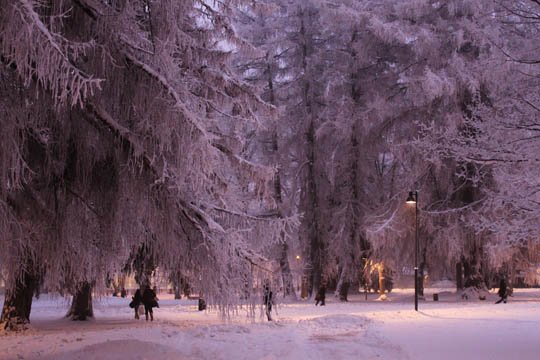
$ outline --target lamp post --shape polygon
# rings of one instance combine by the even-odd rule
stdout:
[[[414,274],[415,296],[415,311],[418,311],[418,295],[419,291],[418,276],[418,256],[419,250],[418,227],[418,191],[416,190],[414,191],[410,191],[408,197],[406,201],[407,204],[415,204],[415,243],[414,266]]]

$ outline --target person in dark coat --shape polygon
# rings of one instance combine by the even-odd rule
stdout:
[[[498,294],[498,295],[502,298],[495,303],[498,304],[502,302],[506,303],[508,294],[506,280],[505,282],[504,278],[501,278],[500,283]]]
[[[140,289],[137,289],[133,297],[132,298],[132,302],[130,303],[130,307],[134,308],[135,314],[135,319],[139,319],[139,306],[141,305],[142,301],[142,297]]]
[[[142,301],[144,305],[145,311],[145,315],[147,322],[149,318],[150,315],[150,320],[153,321],[153,307],[159,307],[156,294],[154,290],[148,286],[147,286],[144,291],[142,297]]]
[[[325,299],[326,291],[326,287],[323,283],[323,285],[321,285],[318,292],[317,293],[315,298],[316,302],[315,304],[316,306],[320,304],[321,306],[325,306]]]
[[[271,315],[272,307],[272,301],[273,294],[271,290],[270,289],[269,285],[265,285],[264,287],[263,294],[263,303],[265,307],[265,312],[267,316],[268,321],[272,321]]]

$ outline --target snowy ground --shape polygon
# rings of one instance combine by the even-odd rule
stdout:
[[[486,301],[463,301],[450,292],[440,292],[440,302],[432,301],[431,290],[426,291],[426,300],[420,302],[418,314],[413,309],[412,290],[394,290],[389,296],[389,301],[381,302],[372,294],[365,300],[363,295],[352,296],[349,303],[339,303],[329,295],[326,307],[315,307],[310,301],[278,306],[274,322],[268,322],[259,316],[253,321],[241,315],[225,323],[213,312],[197,312],[196,301],[171,299],[161,294],[160,308],[155,310],[155,322],[132,319],[132,310],[127,306],[129,299],[104,298],[94,303],[96,319],[88,322],[74,322],[61,318],[67,307],[65,300],[42,297],[34,303],[31,316],[32,329],[22,334],[0,336],[0,359],[212,359],[280,359],[428,359],[432,360],[459,359],[540,359],[540,289],[516,289],[508,304],[493,304],[497,297],[494,293],[489,295]]]

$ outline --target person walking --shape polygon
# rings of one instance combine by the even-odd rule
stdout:
[[[264,287],[263,294],[263,303],[265,307],[265,311],[268,321],[272,321],[271,313],[272,309],[272,300],[273,294],[268,284],[267,283]]]
[[[139,306],[141,305],[142,301],[142,297],[140,289],[137,289],[135,293],[132,298],[132,300],[129,305],[130,307],[134,308],[135,314],[135,319],[139,319]]]
[[[502,302],[506,303],[508,294],[507,286],[506,282],[504,278],[501,278],[499,287],[498,294],[501,298],[495,303],[498,304]]]
[[[159,305],[157,301],[157,297],[155,291],[149,286],[147,286],[144,291],[142,297],[142,301],[144,305],[145,311],[145,317],[147,322],[150,316],[150,321],[153,321],[153,307],[159,307]]]
[[[326,284],[322,284],[320,287],[318,292],[317,293],[315,298],[316,302],[315,304],[316,306],[320,304],[321,306],[325,306]]]

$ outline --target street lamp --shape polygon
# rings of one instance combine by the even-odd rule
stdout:
[[[419,291],[418,276],[418,256],[419,250],[418,227],[418,191],[416,190],[414,191],[410,191],[406,201],[407,204],[415,204],[415,253],[414,273],[415,295],[415,311],[418,311],[418,295]]]

